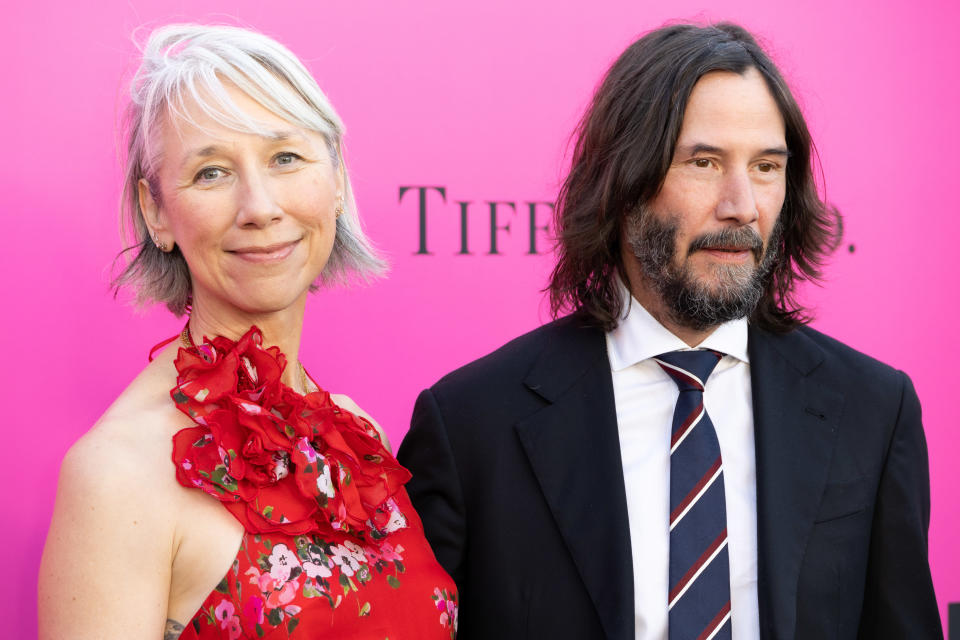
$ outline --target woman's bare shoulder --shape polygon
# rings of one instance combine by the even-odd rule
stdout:
[[[172,438],[178,418],[170,412],[169,389],[164,402],[164,375],[148,366],[118,398],[90,430],[69,449],[61,464],[55,507],[39,573],[40,637],[65,637],[68,628],[72,638],[108,637],[97,613],[107,601],[117,620],[112,620],[113,637],[141,637],[149,630],[161,630],[167,609],[171,571],[184,492],[178,489],[171,460]]]
[[[124,487],[153,492],[165,492],[174,486],[171,459],[172,435],[190,421],[177,411],[169,395],[172,376],[165,375],[162,368],[151,365],[144,370],[119,396],[88,432],[75,442],[64,458],[61,468],[61,492],[65,497],[77,490],[89,495],[96,495],[100,490],[112,495],[116,489]]]
[[[375,428],[379,436],[381,441],[388,451],[393,452],[385,432],[372,416],[357,405],[349,396],[342,394],[330,394],[331,400],[338,406],[369,421]]]

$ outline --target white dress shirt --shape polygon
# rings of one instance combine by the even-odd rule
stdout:
[[[635,631],[637,640],[668,640],[670,436],[673,414],[679,391],[673,380],[651,359],[658,354],[690,347],[655,320],[637,300],[629,298],[629,310],[619,326],[605,337],[612,374],[631,537],[635,599]],[[757,583],[757,533],[755,451],[746,318],[722,324],[698,346],[725,353],[706,383],[703,402],[715,427],[721,451],[726,502],[731,593],[732,640],[755,640],[760,637]]]

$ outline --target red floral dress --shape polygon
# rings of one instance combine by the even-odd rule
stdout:
[[[171,394],[178,408],[196,423],[174,435],[173,459],[179,483],[214,495],[245,527],[240,550],[229,571],[186,627],[180,638],[249,638],[426,639],[449,640],[457,634],[457,594],[453,582],[436,561],[403,486],[410,475],[384,447],[370,422],[335,405],[325,390],[300,395],[279,381],[286,360],[276,347],[263,349],[261,332],[255,326],[236,342],[218,337],[177,353],[178,382]]]

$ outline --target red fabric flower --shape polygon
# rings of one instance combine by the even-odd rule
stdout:
[[[179,409],[197,424],[179,431],[173,438],[173,456],[178,481],[184,486],[199,488],[218,498],[248,531],[257,533],[280,532],[292,535],[320,533],[334,539],[352,539],[368,543],[379,540],[407,524],[392,498],[411,476],[384,447],[370,422],[335,405],[326,390],[300,395],[279,381],[287,361],[277,347],[263,349],[260,329],[253,327],[236,342],[218,336],[190,349],[180,349],[175,364],[179,375],[171,396]]]

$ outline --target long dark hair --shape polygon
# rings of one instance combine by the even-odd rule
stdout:
[[[695,84],[705,74],[717,70],[741,74],[754,67],[763,76],[785,122],[786,143],[791,155],[787,168],[785,201],[780,216],[782,227],[780,260],[771,273],[750,322],[770,331],[785,332],[812,319],[795,298],[795,286],[802,280],[819,281],[824,260],[839,244],[843,225],[839,213],[820,198],[814,178],[812,156],[815,152],[803,115],[780,73],[749,32],[736,24],[724,23],[711,26],[675,25],[652,31],[633,43],[611,67],[577,128],[572,166],[559,193],[555,209],[559,256],[548,287],[553,314],[574,310],[586,315],[592,323],[608,331],[616,326],[624,308],[615,275],[627,280],[621,253],[621,233],[624,217],[655,197],[662,185],[673,156],[687,102]]]

